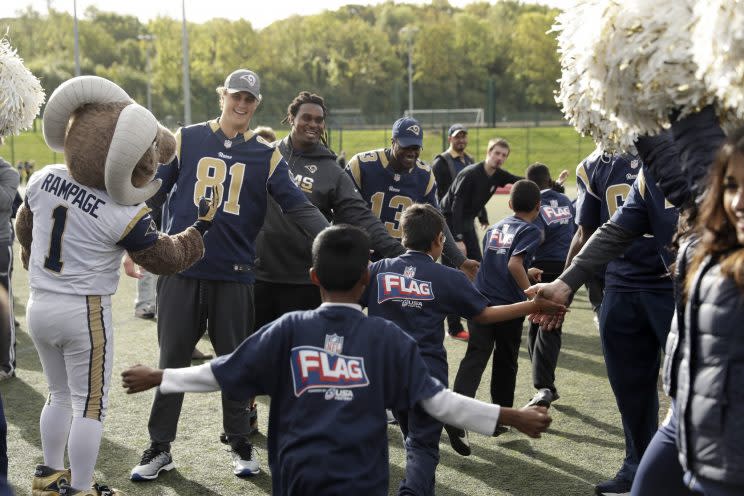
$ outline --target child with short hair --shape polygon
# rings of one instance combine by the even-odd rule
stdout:
[[[445,220],[437,209],[427,204],[413,204],[401,215],[402,244],[409,250],[399,257],[378,261],[370,266],[370,283],[361,301],[369,307],[369,315],[382,317],[398,325],[417,342],[422,357],[431,375],[443,384],[448,384],[448,368],[444,339],[444,322],[448,314],[480,322],[489,323],[522,317],[544,307],[549,312],[563,311],[563,307],[555,305],[547,306],[541,301],[520,302],[513,305],[491,306],[461,271],[436,263],[443,250]],[[394,412],[404,436],[407,453],[406,475],[400,486],[400,493],[434,494],[435,472],[439,457],[438,446],[443,424],[431,416],[418,405],[412,409]],[[458,429],[461,434],[452,435],[449,430],[451,443],[457,452],[466,456],[471,454],[467,435]]]
[[[483,260],[474,284],[492,305],[512,304],[526,300],[524,292],[530,285],[528,270],[541,239],[541,230],[532,222],[538,217],[541,197],[539,188],[533,181],[522,180],[515,182],[511,191],[509,205],[515,214],[500,221],[488,229],[483,240]],[[493,354],[490,392],[493,404],[513,406],[518,364],[518,352],[521,340],[524,317],[519,317],[493,324],[470,323],[469,327],[471,338],[455,379],[454,391],[467,396],[474,397],[489,358]],[[500,427],[499,435],[508,429]]]
[[[343,494],[387,495],[389,477],[386,409],[407,410],[419,405],[435,418],[486,434],[494,433],[499,424],[512,425],[535,438],[548,428],[551,420],[544,409],[515,410],[487,404],[452,393],[430,375],[415,342],[396,325],[378,317],[364,315],[358,302],[369,280],[368,261],[370,242],[365,232],[353,226],[337,225],[322,231],[313,243],[313,266],[310,272],[311,280],[320,287],[323,304],[315,310],[292,312],[265,326],[248,338],[231,354],[219,357],[207,364],[188,368],[163,370],[137,365],[122,372],[124,386],[130,394],[160,385],[160,393],[223,391],[233,399],[243,399],[262,394],[271,396],[268,438],[269,463],[272,474],[272,494]]]

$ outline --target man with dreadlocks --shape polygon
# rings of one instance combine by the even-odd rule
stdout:
[[[368,231],[374,250],[386,257],[398,256],[405,251],[398,241],[389,235],[382,223],[372,213],[354,186],[350,177],[337,165],[336,156],[328,147],[325,125],[327,110],[323,97],[302,90],[289,104],[284,122],[292,126],[289,135],[275,144],[288,164],[291,176],[310,202],[318,208],[329,221],[357,226]],[[311,283],[308,270],[312,266],[311,251],[312,240],[296,225],[283,215],[276,201],[269,197],[265,221],[257,239],[256,280],[255,288],[256,330],[289,311],[313,309],[321,304],[319,288]]]

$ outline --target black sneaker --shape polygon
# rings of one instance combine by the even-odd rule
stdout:
[[[471,453],[467,430],[462,429],[449,425],[445,424],[444,428],[448,435],[452,448],[459,454],[463,456],[469,456]]]
[[[150,447],[144,451],[140,463],[132,469],[130,476],[131,481],[144,481],[156,479],[162,471],[168,471],[175,468],[170,452],[159,449],[154,447]]]
[[[526,407],[533,406],[543,406],[549,409],[551,403],[559,399],[560,395],[548,388],[543,388],[538,390],[531,400],[525,405]]]
[[[611,480],[605,481],[600,483],[595,486],[595,494],[599,496],[620,496],[629,495],[631,491],[632,482],[618,475],[617,475]]]

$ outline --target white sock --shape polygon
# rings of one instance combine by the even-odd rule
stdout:
[[[68,443],[68,452],[72,474],[71,488],[78,490],[89,490],[92,486],[93,476],[101,440],[103,427],[100,421],[86,418],[76,417],[72,422]]]
[[[43,408],[40,418],[40,431],[45,465],[56,470],[64,470],[64,453],[68,438],[72,419],[72,409],[52,405],[47,403]]]

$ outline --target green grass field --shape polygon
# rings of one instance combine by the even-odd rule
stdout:
[[[563,169],[568,169],[573,177],[576,165],[596,147],[590,138],[582,138],[572,127],[526,127],[524,128],[474,128],[470,130],[468,150],[478,161],[485,159],[485,149],[490,138],[503,137],[510,142],[512,151],[505,168],[514,174],[523,175],[526,167],[535,162],[543,162],[549,166],[554,178]],[[0,156],[16,165],[17,161],[30,160],[36,163],[36,170],[45,165],[64,161],[64,157],[48,148],[43,139],[40,123],[37,119],[37,132],[30,131],[18,136],[6,139],[5,145],[0,146]],[[390,128],[374,130],[330,130],[331,147],[337,151],[344,150],[348,160],[356,153],[389,146],[390,140]],[[420,157],[429,164],[434,156],[446,148],[446,142],[442,137],[443,129],[430,130],[425,129],[424,148]],[[287,129],[280,129],[276,131],[281,138],[287,134]],[[568,182],[575,182],[571,176]]]
[[[557,372],[557,385],[562,398],[552,406],[553,425],[541,439],[530,439],[515,430],[497,438],[471,434],[473,452],[470,457],[461,457],[452,450],[444,433],[440,444],[441,461],[437,474],[437,494],[444,496],[484,495],[593,495],[593,483],[613,477],[625,454],[619,415],[607,379],[598,336],[585,293],[577,295],[564,327],[564,342]],[[128,397],[119,385],[118,376],[125,367],[137,363],[157,365],[156,324],[132,317],[136,281],[123,276],[113,301],[116,350],[109,409],[95,479],[120,489],[127,495],[196,495],[225,496],[270,494],[270,477],[267,466],[266,439],[269,399],[259,398],[260,434],[253,437],[264,469],[260,475],[242,481],[232,475],[228,454],[217,439],[222,429],[219,394],[187,394],[181,418],[179,434],[172,451],[177,468],[154,482],[134,484],[128,478],[131,468],[138,463],[142,450],[148,446],[147,423],[152,397],[151,391]],[[37,422],[46,396],[45,378],[25,324],[25,306],[28,296],[27,272],[17,263],[13,284],[16,302],[15,311],[21,326],[18,336],[18,377],[0,383],[8,424],[9,479],[17,495],[29,496],[34,465],[43,461]],[[388,428],[390,456],[390,491],[393,495],[404,470],[405,455],[397,425]],[[520,368],[516,393],[516,405],[525,404],[533,394],[529,362],[524,346],[520,354]],[[451,382],[466,348],[466,343],[447,339]],[[491,219],[498,219],[506,214],[505,197],[495,197],[489,204]],[[478,399],[489,401],[490,365],[478,391]],[[206,340],[198,345],[203,351],[211,348]]]

